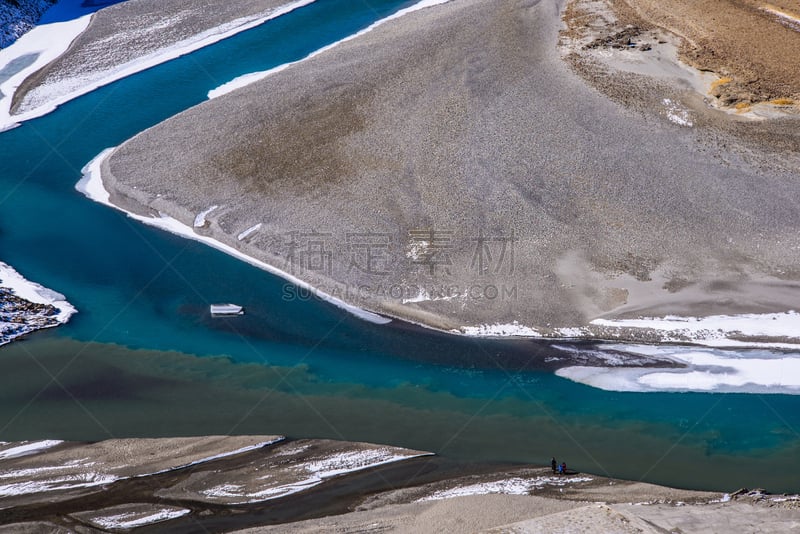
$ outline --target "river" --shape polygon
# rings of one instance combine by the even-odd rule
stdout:
[[[312,298],[286,300],[285,281],[208,247],[142,225],[116,211],[89,201],[73,189],[82,167],[98,153],[205,99],[208,91],[240,75],[289,62],[350,34],[408,4],[398,1],[321,0],[214,45],[103,87],[17,128],[0,133],[0,258],[31,279],[66,295],[79,311],[67,325],[0,348],[0,440],[45,438],[91,440],[112,437],[251,433],[373,441],[429,450],[463,461],[547,462],[554,455],[578,470],[682,487],[727,490],[756,485],[774,491],[797,491],[800,462],[800,395],[685,393],[624,393],[599,390],[555,376],[544,361],[558,352],[546,343],[472,339],[429,331],[396,322],[384,326],[364,322],[336,307]],[[247,314],[232,319],[211,319],[207,304],[228,301],[246,306]]]

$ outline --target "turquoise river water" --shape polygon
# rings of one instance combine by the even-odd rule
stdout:
[[[373,326],[319,300],[282,300],[284,281],[215,250],[142,225],[113,210],[88,200],[73,189],[82,167],[98,153],[203,100],[209,90],[241,74],[296,60],[406,5],[399,1],[319,0],[313,4],[214,45],[94,91],[16,129],[0,133],[0,257],[30,279],[65,294],[79,311],[67,325],[0,348],[0,440],[47,438],[90,440],[112,437],[252,433],[371,441],[426,449],[463,461],[547,462],[553,454],[578,470],[683,487],[727,490],[756,485],[774,491],[800,491],[800,396],[690,393],[618,393],[599,390],[559,378],[540,363],[556,349],[529,341],[476,340],[432,332],[397,323]],[[209,302],[232,301],[246,306],[246,316],[213,321],[207,314]]]

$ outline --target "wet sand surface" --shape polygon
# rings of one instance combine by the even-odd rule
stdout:
[[[665,101],[682,106],[687,87],[658,80],[635,85],[636,99],[608,98],[586,86],[557,52],[562,5],[544,2],[457,0],[408,15],[259,82],[181,113],[120,146],[101,167],[113,203],[141,214],[169,214],[195,230],[288,272],[355,305],[447,330],[469,325],[518,322],[546,333],[557,327],[579,327],[598,317],[723,314],[790,310],[800,302],[797,237],[800,233],[797,193],[797,130],[791,117],[759,125],[728,125],[715,109],[691,108],[691,125],[676,124]],[[772,138],[782,140],[767,153],[752,148]],[[618,332],[619,337],[636,339],[637,333]]]

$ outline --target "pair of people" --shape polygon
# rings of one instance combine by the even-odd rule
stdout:
[[[554,456],[551,460],[551,466],[553,474],[558,474],[565,475],[567,470],[566,462],[562,462],[559,466]]]

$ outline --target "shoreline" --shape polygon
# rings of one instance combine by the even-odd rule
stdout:
[[[637,344],[636,340],[612,336],[608,338],[578,337],[578,329],[573,329],[570,336],[557,338],[531,335],[537,331],[516,325],[510,332],[501,328],[485,335],[440,329],[433,325],[412,322],[403,317],[386,317],[322,292],[309,283],[265,262],[252,257],[214,238],[197,234],[193,228],[169,216],[149,217],[131,211],[113,203],[103,181],[102,167],[115,149],[105,149],[83,168],[83,177],[74,187],[89,199],[117,210],[142,223],[182,237],[203,243],[307,290],[319,298],[365,321],[379,325],[400,321],[441,333],[471,337],[526,338],[553,344],[578,341],[598,343],[599,355],[608,350],[606,366],[565,365],[554,373],[558,376],[596,388],[614,391],[658,392],[671,391],[685,392],[690,391],[727,393],[780,394],[800,395],[800,380],[788,382],[787,377],[800,375],[785,372],[786,366],[797,365],[800,372],[800,354],[796,345],[739,341],[733,348],[741,350],[732,358],[718,351],[728,348],[724,342],[704,345],[701,338],[694,344],[677,345],[663,342],[647,345]],[[673,363],[673,367],[627,367],[612,355],[621,353]],[[745,356],[756,349],[783,349],[791,351],[780,360],[755,352],[752,357]],[[703,319],[671,317],[663,321],[669,323],[704,325]],[[779,314],[771,314],[754,323],[780,328]],[[789,320],[788,330],[800,314],[789,312],[783,316]],[[644,320],[648,329],[658,330],[658,322]],[[731,316],[733,323],[751,318]],[[715,327],[719,318],[711,317],[708,321]],[[711,326],[706,330],[695,328],[700,332],[714,332]]]
[[[756,253],[758,258],[745,257],[754,267],[743,272],[740,265],[728,264],[731,253],[722,245],[718,256],[710,260],[704,257],[684,262],[686,245],[632,230],[633,222],[604,236],[602,250],[584,250],[587,230],[578,227],[573,243],[566,240],[548,256],[540,255],[541,245],[530,236],[529,254],[535,279],[530,290],[537,291],[548,280],[543,294],[525,295],[524,299],[542,301],[546,306],[534,314],[530,306],[483,301],[474,303],[463,291],[455,295],[414,294],[395,300],[375,294],[343,296],[336,284],[348,287],[360,287],[361,281],[369,279],[356,273],[338,278],[315,278],[308,273],[300,275],[321,294],[337,290],[336,296],[359,307],[444,331],[488,337],[522,336],[550,340],[577,339],[621,340],[639,342],[683,342],[715,347],[793,349],[798,346],[796,300],[791,280],[772,267],[774,261],[789,261],[790,252],[761,236],[742,234],[742,255]],[[155,212],[168,213],[186,223],[200,216],[203,220],[202,231],[266,263],[273,257],[282,257],[282,250],[274,242],[281,232],[303,228],[327,228],[336,225],[349,232],[366,228],[375,233],[397,228],[402,232],[406,226],[392,226],[395,217],[401,220],[417,217],[420,203],[410,204],[411,215],[396,209],[379,218],[386,209],[376,204],[369,203],[373,226],[359,222],[355,215],[326,207],[320,215],[319,209],[304,218],[281,207],[284,200],[299,199],[315,206],[319,199],[287,183],[288,192],[275,185],[281,179],[267,173],[264,185],[258,184],[252,174],[264,172],[261,165],[247,159],[247,146],[253,136],[241,130],[228,135],[214,134],[207,142],[229,144],[232,136],[237,138],[237,146],[215,150],[222,154],[202,157],[198,161],[182,156],[180,164],[169,161],[163,172],[174,177],[175,189],[165,190],[138,173],[139,159],[128,147],[137,146],[137,153],[149,150],[163,130],[167,132],[160,143],[182,142],[182,131],[188,131],[224,110],[247,105],[248,95],[256,96],[268,85],[273,91],[289,81],[316,76],[311,71],[324,70],[329,65],[352,60],[348,52],[380,42],[383,35],[406,30],[410,24],[406,20],[446,22],[451,13],[465,12],[464,4],[449,2],[440,7],[404,17],[347,43],[323,48],[326,54],[315,52],[300,61],[312,63],[301,67],[289,63],[261,73],[251,73],[232,82],[239,90],[207,101],[139,134],[121,146],[113,158],[114,172],[120,177],[120,184],[111,187],[138,213]],[[336,146],[348,146],[345,154],[333,153],[326,163],[358,161],[349,157],[351,150],[357,158],[369,143],[356,143],[364,134],[352,132],[340,140],[334,135]],[[697,228],[685,228],[683,208],[676,224],[671,213],[662,224],[647,213],[648,223],[653,225],[684,224],[675,232],[690,232]],[[364,199],[353,193],[351,184],[341,186],[342,200],[355,205],[361,201],[370,202],[364,190]],[[631,234],[642,243],[638,253],[619,250],[619,241]],[[269,192],[270,206],[258,211],[255,190],[259,186]],[[673,247],[672,257],[648,257],[643,254],[655,254],[652,243]],[[374,187],[375,178],[367,166],[363,171],[352,169],[346,180],[352,180],[353,173],[364,172],[364,188]],[[787,326],[784,330],[766,332],[763,326],[775,318]],[[304,161],[315,145],[311,144],[292,157],[292,162]],[[212,178],[218,182],[218,191],[211,190],[208,183],[196,184],[189,190],[187,183],[192,180],[204,182]],[[412,250],[405,250],[400,270],[417,259]],[[602,210],[597,217],[615,219],[629,214]],[[576,202],[594,201],[596,186],[589,183],[586,199],[578,198]],[[390,283],[406,284],[413,274],[401,272]],[[276,146],[277,153],[268,160],[273,161],[296,147]],[[266,107],[264,120],[251,122],[277,121],[271,107]],[[367,106],[362,98],[354,98],[357,116]],[[315,160],[290,171],[303,176]],[[754,217],[773,216],[757,206],[752,208]],[[337,178],[326,176],[319,187],[330,188]],[[270,134],[276,145],[288,142],[289,137]],[[239,177],[230,165],[247,168],[246,176]],[[630,179],[634,194],[641,195],[641,185]],[[642,209],[638,201],[630,210],[638,217]],[[764,244],[769,247],[770,261],[763,259]],[[631,321],[652,318],[649,325],[636,324]],[[409,185],[419,189],[420,178],[414,177]],[[662,195],[663,179],[653,187]],[[727,225],[720,225],[719,232],[733,232]],[[324,139],[319,141],[327,152],[330,141]],[[520,278],[507,278],[513,283],[528,283]],[[742,170],[744,179],[751,179],[748,168]],[[388,128],[381,125],[376,134],[382,135]],[[159,162],[169,155],[154,153]],[[477,191],[477,186],[468,183],[463,186]],[[527,231],[544,232],[537,225]],[[288,105],[275,104],[281,113]],[[292,115],[291,124],[303,123]],[[366,165],[379,156],[369,155]],[[676,126],[659,126],[670,132]],[[319,175],[331,172],[322,166]],[[221,159],[230,151],[230,161]],[[762,270],[756,260],[770,269]],[[681,109],[670,112],[679,117]],[[620,202],[613,197],[604,202]],[[375,105],[381,113],[387,108]],[[743,327],[742,319],[751,322]],[[469,235],[460,238],[468,242]],[[395,172],[389,164],[387,171]]]
[[[65,53],[73,40],[86,30],[90,23],[93,12],[89,10],[87,14],[75,19],[56,23],[39,22],[28,32],[23,35],[10,46],[0,50],[0,66],[6,67],[15,61],[35,55],[33,62],[10,76],[0,84],[0,132],[17,127],[23,119],[17,120],[11,113],[11,107],[14,94],[24,80],[45,66]],[[61,6],[57,3],[43,15],[45,19]],[[38,116],[44,115],[53,111],[55,107],[42,111]]]
[[[110,192],[106,189],[102,179],[101,166],[113,152],[115,148],[107,148],[88,163],[82,170],[83,177],[75,184],[75,189],[91,200],[123,212],[129,217],[142,223],[182,237],[200,242],[286,280],[299,287],[311,291],[321,299],[365,321],[375,324],[387,324],[392,320],[381,315],[358,307],[345,302],[333,296],[317,291],[308,283],[278,268],[247,255],[226,244],[209,237],[197,234],[188,226],[174,218],[162,214],[160,218],[142,216],[119,206],[110,201]]]
[[[445,329],[421,321],[416,322],[405,317],[372,311],[344,301],[273,265],[255,258],[219,240],[196,233],[192,227],[162,213],[157,217],[147,217],[110,201],[111,194],[103,180],[102,167],[117,147],[105,149],[82,168],[82,177],[74,188],[89,199],[122,212],[132,219],[182,237],[200,242],[277,276],[366,321],[376,324],[386,324],[394,319],[442,333],[479,338],[526,338],[550,342],[576,341],[642,343],[637,337],[625,338],[618,333],[614,335],[614,329],[623,329],[663,331],[668,338],[651,344],[691,348],[741,349],[778,349],[793,350],[800,349],[800,340],[796,343],[756,342],[725,338],[724,334],[737,333],[743,337],[791,337],[800,323],[800,313],[792,310],[782,313],[698,317],[682,316],[614,320],[596,319],[591,325],[608,328],[611,333],[604,337],[598,337],[587,327],[571,327],[554,330],[558,335],[543,334],[534,328],[519,324],[502,324],[465,326],[460,329]],[[696,338],[680,336],[683,332],[699,333]],[[713,337],[702,337],[702,333],[717,334]],[[728,329],[721,327],[727,322],[733,323]]]
[[[214,99],[261,80],[285,69],[302,63],[336,47],[341,44],[365,35],[381,25],[416,11],[447,3],[452,0],[419,0],[415,3],[371,24],[367,27],[353,34],[321,48],[298,60],[280,65],[267,70],[243,74],[213,89],[208,92],[208,99]]]
[[[593,518],[581,531],[604,532],[619,524],[649,522],[640,532],[661,532],[688,521],[712,530],[720,525],[740,524],[751,516],[772,532],[789,532],[800,501],[796,494],[771,495],[764,490],[741,489],[727,493],[680,489],[571,471],[564,475],[553,475],[549,467],[495,463],[466,465],[420,451],[367,443],[311,439],[285,439],[279,436],[206,437],[108,440],[91,444],[59,441],[0,443],[0,471],[5,479],[4,528],[11,532],[29,532],[36,521],[52,526],[77,523],[100,528],[127,528],[164,523],[175,528],[204,526],[216,531],[238,531],[243,528],[287,532],[312,532],[381,526],[382,531],[450,532],[479,531],[513,523],[539,532],[558,523],[581,525],[580,516]]]
[[[377,314],[328,293],[313,284],[302,281],[299,286],[332,303],[357,315],[366,313],[369,320],[378,321],[381,314],[439,331],[479,337],[523,337],[553,341],[576,340],[674,343],[725,348],[755,348],[794,349],[800,347],[800,339],[788,341],[755,341],[761,338],[790,338],[795,329],[790,323],[785,331],[766,334],[759,329],[759,323],[775,319],[778,314],[748,315],[753,320],[752,331],[732,329],[704,328],[705,335],[697,334],[697,324],[688,329],[694,333],[686,334],[687,329],[673,323],[677,321],[687,323],[702,322],[696,316],[667,315],[660,317],[636,316],[640,323],[651,321],[647,326],[636,325],[636,320],[624,319],[618,320],[594,319],[588,325],[554,328],[548,331],[528,326],[523,322],[474,324],[452,329],[420,311],[410,314],[406,308],[401,313],[383,309]],[[424,0],[384,18],[355,34],[314,52],[303,59],[262,72],[243,75],[209,92],[209,98],[214,98],[314,57],[345,42],[367,33],[386,22],[411,12],[447,2],[449,0]],[[197,233],[186,225],[170,229],[171,220],[154,225],[183,236],[202,241],[216,248],[229,247],[232,251],[222,250],[248,262],[269,265],[217,240],[196,239]],[[300,0],[278,8],[260,23],[308,4],[314,0]],[[301,280],[273,266],[266,269],[294,283]],[[796,320],[796,314],[790,310],[779,318]],[[233,34],[219,34],[211,37],[220,40]],[[711,315],[705,319],[718,320],[727,317]],[[129,75],[133,72],[120,72],[117,79]],[[161,62],[174,56],[160,54]],[[741,319],[744,315],[730,315],[728,319]],[[247,231],[248,236],[261,225],[256,225]],[[236,27],[232,31],[236,33],[248,28]],[[402,304],[418,301],[413,299],[404,299]],[[97,87],[89,86],[82,91],[88,92]]]
[[[62,294],[26,279],[11,266],[0,261],[0,298],[0,310],[5,320],[0,320],[0,346],[4,345],[42,329],[57,327],[66,323],[78,311]],[[8,290],[9,295],[2,294]]]
[[[76,39],[89,29],[96,10],[77,19],[61,23],[37,25],[34,29],[24,35],[11,46],[0,51],[0,67],[33,53],[40,54],[33,63],[17,72],[0,85],[0,132],[17,127],[23,122],[47,115],[65,103],[114,82],[229,38],[310,4],[317,0],[296,0],[276,8],[264,15],[237,19],[192,36],[150,54],[119,65],[107,75],[51,100],[30,110],[15,115],[11,110],[17,91],[26,80],[54,61],[62,57]],[[50,34],[57,28],[62,32],[53,39]]]

